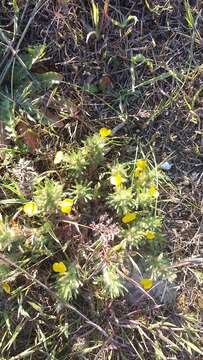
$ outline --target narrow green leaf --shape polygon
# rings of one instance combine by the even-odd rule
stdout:
[[[3,95],[0,100],[0,121],[2,121],[4,123],[5,127],[6,130],[11,133],[12,131],[13,133],[15,125],[14,116],[14,105],[12,101],[5,95]]]
[[[92,0],[92,8],[93,22],[96,27],[98,26],[99,22],[99,9],[98,4],[96,4],[94,0]]]
[[[193,28],[194,21],[192,11],[188,0],[186,0],[184,1],[185,11],[185,18],[189,27],[192,28]]]

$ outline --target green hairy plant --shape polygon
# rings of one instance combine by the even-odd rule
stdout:
[[[92,284],[97,287],[97,291],[103,297],[115,298],[123,294],[127,291],[120,272],[131,252],[136,248],[143,257],[148,259],[150,272],[154,274],[152,265],[155,257],[161,252],[163,240],[161,233],[162,220],[157,214],[155,217],[155,207],[159,194],[157,185],[160,173],[156,164],[155,168],[146,158],[136,159],[134,163],[121,163],[117,161],[111,165],[106,157],[111,147],[110,129],[103,128],[99,133],[88,136],[81,146],[69,153],[61,150],[55,155],[54,162],[64,172],[68,182],[61,183],[51,178],[49,174],[39,177],[35,176],[33,189],[28,199],[22,198],[23,204],[20,209],[23,221],[28,230],[18,230],[10,226],[2,225],[1,243],[13,256],[11,244],[17,241],[20,231],[21,244],[21,252],[26,253],[31,246],[36,255],[53,253],[56,243],[60,244],[61,249],[66,252],[67,245],[59,240],[55,232],[55,227],[60,230],[62,220],[71,224],[71,217],[81,218],[82,223],[91,209],[91,202],[101,200],[106,211],[106,215],[101,215],[98,220],[99,209],[95,208],[97,222],[92,225],[87,222],[80,225],[88,228],[91,225],[94,234],[92,246],[96,246],[91,258],[91,264],[87,265],[87,249],[82,247],[67,232],[65,239],[76,248],[76,258],[72,258],[72,265],[66,266],[62,259],[55,264],[56,280],[56,289],[60,297],[67,301],[79,294],[83,283],[90,277]],[[29,239],[25,240],[21,235],[30,232]],[[78,270],[83,263],[86,270],[79,273]],[[92,270],[97,268],[101,271],[95,271],[95,275],[91,275]],[[8,190],[12,188],[7,185]],[[102,248],[106,249],[104,254]],[[71,182],[72,186],[67,186]]]

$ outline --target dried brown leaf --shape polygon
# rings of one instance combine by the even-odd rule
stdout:
[[[26,123],[21,122],[17,125],[17,129],[16,130],[18,134],[19,138],[21,138],[24,143],[33,151],[35,151],[40,145],[40,139],[38,134],[30,128],[29,127]]]

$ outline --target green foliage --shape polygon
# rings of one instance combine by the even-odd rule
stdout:
[[[126,290],[121,277],[118,273],[117,270],[117,265],[113,264],[109,265],[106,265],[103,270],[103,280],[104,286],[106,293],[106,295],[111,297],[112,298],[116,298],[124,294],[125,290]]]
[[[161,247],[161,238],[159,234],[162,225],[160,217],[151,217],[150,215],[146,215],[144,216],[138,213],[138,214],[134,222],[129,226],[124,229],[123,230],[123,236],[127,242],[130,246],[135,246],[137,247],[143,243],[144,245],[145,241],[146,243],[145,236],[146,231],[152,231],[156,233],[156,237],[157,238],[153,239],[152,245],[152,249],[150,246],[150,253],[153,254],[156,248],[155,244],[158,242],[158,246]],[[148,240],[148,245],[152,244]]]
[[[152,72],[154,65],[153,67],[153,63],[152,60],[147,58],[142,54],[138,54],[136,55],[131,57],[131,60],[132,64],[136,65],[142,63],[146,64]]]
[[[159,253],[159,255],[157,256],[152,256],[152,254],[146,256],[145,262],[146,266],[146,270],[150,272],[152,274],[152,278],[157,279],[162,278],[160,279],[165,279],[169,280],[174,279],[174,274],[175,272],[173,268],[170,268],[170,261],[163,253]]]
[[[94,167],[101,164],[104,160],[105,153],[108,151],[107,144],[98,134],[92,136],[88,136],[86,141],[85,141],[83,146],[80,148],[64,154],[62,161],[65,163],[66,167],[71,174],[75,177],[76,176],[82,180],[82,176],[89,168]]]
[[[127,172],[128,168],[127,164],[123,163],[119,163],[118,160],[114,165],[110,167],[111,169],[111,175],[112,177],[121,176],[121,177],[123,180],[123,182],[125,182],[127,178]]]
[[[53,254],[52,243],[53,245],[53,239],[50,234],[51,230],[51,226],[49,222],[44,222],[41,226],[37,227],[32,227],[29,231],[29,235],[26,240],[25,243],[25,251],[32,251],[32,253],[36,258],[43,255],[50,256]]]
[[[16,13],[20,12],[19,11],[19,9],[18,5],[17,0],[13,0],[12,3],[15,14]]]
[[[14,102],[9,98],[9,94],[2,94],[0,92],[0,121],[2,121],[5,127],[5,129],[9,134],[12,137],[16,136],[15,135],[15,123],[14,106]]]
[[[139,223],[136,227],[136,225],[134,225],[125,229],[123,229],[123,236],[127,242],[129,246],[133,246],[138,247],[143,240],[144,234],[143,230],[141,228],[140,230]]]
[[[0,223],[0,251],[2,252],[6,250],[9,251],[14,243],[19,243],[23,238],[22,233],[18,232],[18,229],[14,226],[12,226],[8,223],[7,218],[4,222],[2,217],[1,216]]]
[[[122,186],[121,187],[111,194],[109,194],[108,199],[108,203],[119,213],[125,213],[131,210],[135,205],[135,200],[132,188],[131,187],[127,188]]]
[[[87,159],[85,159],[83,152],[80,150],[74,150],[69,153],[64,155],[64,159],[63,159],[69,172],[74,176],[81,176],[84,172],[88,164]]]
[[[16,136],[15,128],[19,117],[19,113],[23,111],[29,116],[35,117],[40,120],[45,118],[42,113],[40,116],[40,111],[38,105],[39,98],[48,90],[58,85],[61,81],[62,77],[59,73],[53,72],[39,73],[41,74],[32,73],[32,67],[44,57],[46,49],[45,45],[38,44],[40,45],[26,47],[28,48],[23,51],[18,53],[18,57],[5,64],[5,72],[2,70],[2,75],[0,91],[0,120],[3,121],[4,125],[9,137],[15,138]],[[0,62],[3,61],[3,54],[0,50]],[[6,41],[5,34],[2,38]],[[0,49],[1,51],[1,44]]]
[[[85,181],[80,181],[75,183],[75,184],[72,188],[70,192],[71,196],[76,199],[79,200],[83,200],[86,202],[93,199],[94,197],[94,190],[92,187],[92,182],[88,182],[84,180]]]
[[[29,47],[25,50],[27,51],[22,52],[20,55],[21,62],[16,61],[13,65],[13,82],[12,87],[13,87],[15,91],[22,83],[26,84],[27,81],[32,80],[32,76],[29,72],[34,64],[41,60],[42,57],[44,57],[46,47],[43,45],[35,45],[37,46]]]
[[[2,280],[9,274],[10,270],[10,269],[7,265],[2,263],[1,265],[0,263],[0,280]]]
[[[55,285],[59,296],[62,300],[69,301],[74,297],[78,296],[79,289],[82,285],[82,283],[79,278],[78,273],[78,271],[75,265],[73,263],[69,265],[67,273],[57,275],[56,285]]]
[[[25,56],[24,61],[29,70],[30,69],[31,69],[33,65],[39,61],[45,56],[46,47],[44,44],[41,44],[33,46],[28,46],[27,49],[27,53]]]
[[[97,165],[101,164],[101,163],[104,159],[105,152],[107,151],[105,141],[97,134],[95,134],[95,135],[87,137],[87,139],[84,144],[83,151],[83,153],[89,164],[92,165],[96,164]]]
[[[63,185],[51,179],[46,178],[45,180],[40,182],[36,185],[36,189],[34,193],[34,200],[41,211],[46,213],[46,212],[50,211],[52,212],[57,206],[62,197],[63,193]]]
[[[60,83],[62,80],[62,75],[58,73],[49,71],[49,72],[44,73],[40,74],[35,74],[34,79],[32,83],[32,94],[34,93],[37,95],[44,94],[44,93]]]
[[[129,26],[136,25],[136,24],[138,20],[136,16],[129,15],[126,19],[125,17],[122,22],[117,21],[113,19],[111,19],[111,20],[113,24],[114,25],[120,28],[120,29],[124,29]]]
[[[99,8],[97,2],[96,4],[94,0],[92,0],[92,15],[93,23],[95,27],[98,27],[99,23]]]
[[[162,223],[160,216],[154,216],[154,209],[158,195],[158,188],[154,185],[159,177],[157,167],[153,167],[147,159],[139,159],[134,163],[120,163],[118,160],[112,164],[105,156],[111,148],[110,130],[106,129],[99,133],[88,136],[81,146],[69,153],[63,151],[57,152],[54,161],[55,165],[60,165],[60,171],[65,172],[66,181],[60,183],[51,178],[49,174],[35,178],[34,189],[31,198],[21,209],[28,217],[23,221],[30,228],[30,217],[32,217],[32,228],[28,230],[30,234],[29,238],[21,243],[21,249],[22,253],[31,248],[36,257],[45,254],[49,256],[54,253],[55,245],[61,243],[55,234],[55,227],[60,231],[60,213],[62,212],[69,223],[69,214],[78,213],[81,218],[88,218],[92,200],[102,201],[106,211],[106,215],[101,214],[98,222],[91,225],[95,234],[91,241],[95,249],[91,257],[91,264],[83,275],[83,281],[74,264],[76,259],[71,258],[72,265],[69,266],[67,271],[56,275],[56,285],[59,296],[68,301],[79,293],[81,283],[91,276],[91,271],[100,266],[100,261],[106,264],[99,273],[95,272],[91,282],[98,285],[98,292],[101,296],[114,298],[123,294],[125,289],[123,280],[119,274],[119,269],[125,262],[127,255],[137,248],[141,254],[151,260],[151,265],[161,251],[162,245],[161,227]],[[76,247],[76,257],[79,268],[88,258],[87,249],[82,247],[80,243],[75,242],[71,236],[69,242]],[[11,226],[7,226],[2,233],[2,244],[9,250],[7,239],[9,239],[9,245],[17,237]],[[67,245],[65,243],[60,245],[62,250],[66,252]],[[19,192],[14,189],[13,193],[19,196]],[[5,188],[12,190],[10,186],[4,184]],[[110,178],[106,177],[110,170]],[[102,252],[105,247],[106,256]],[[88,223],[81,226],[89,227]],[[66,199],[67,194],[72,199]],[[99,207],[95,212],[101,211]],[[58,263],[63,265],[63,260]]]
[[[194,20],[192,10],[190,4],[188,0],[184,0],[185,14],[185,18],[190,29],[191,27],[191,30],[194,26]]]

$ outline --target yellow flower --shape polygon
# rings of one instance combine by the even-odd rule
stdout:
[[[155,198],[158,197],[159,193],[155,185],[153,184],[152,184],[149,189],[149,192],[150,196],[155,197]]]
[[[125,179],[120,175],[122,174],[117,173],[119,174],[116,174],[112,176],[111,176],[110,180],[111,184],[117,186],[115,187],[120,187],[121,184],[125,182]]]
[[[122,222],[126,224],[133,221],[133,219],[134,221],[136,217],[136,213],[132,212],[132,213],[129,212],[125,214],[122,219]]]
[[[147,230],[145,233],[146,238],[149,240],[153,240],[154,239],[156,235],[154,231]]]
[[[136,161],[136,168],[142,170],[146,170],[148,166],[147,165],[147,161],[143,159],[140,159]]]
[[[63,273],[67,271],[67,268],[63,262],[56,262],[54,263],[53,263],[52,267],[54,272],[61,273]]]
[[[68,199],[68,198],[60,202],[59,206],[62,213],[69,214],[71,212],[73,204],[74,204],[74,201],[72,199]]]
[[[136,168],[135,171],[135,176],[138,177],[142,175],[143,170],[140,168]]]
[[[28,215],[30,217],[31,217],[37,214],[38,210],[37,205],[35,202],[31,201],[29,202],[28,202],[23,206],[23,210],[27,216]]]
[[[138,177],[142,175],[144,171],[146,171],[148,167],[147,162],[147,161],[143,159],[140,159],[136,161],[135,176]]]
[[[54,159],[54,163],[55,165],[61,163],[63,159],[63,152],[62,151],[58,151],[56,154]]]
[[[153,283],[152,279],[146,278],[144,278],[140,280],[140,285],[146,290],[150,289],[153,285]]]
[[[111,135],[112,131],[112,130],[104,127],[99,130],[99,135],[104,139],[109,136]]]
[[[3,290],[8,294],[12,293],[11,292],[11,288],[10,285],[6,282],[5,281],[2,285]]]

